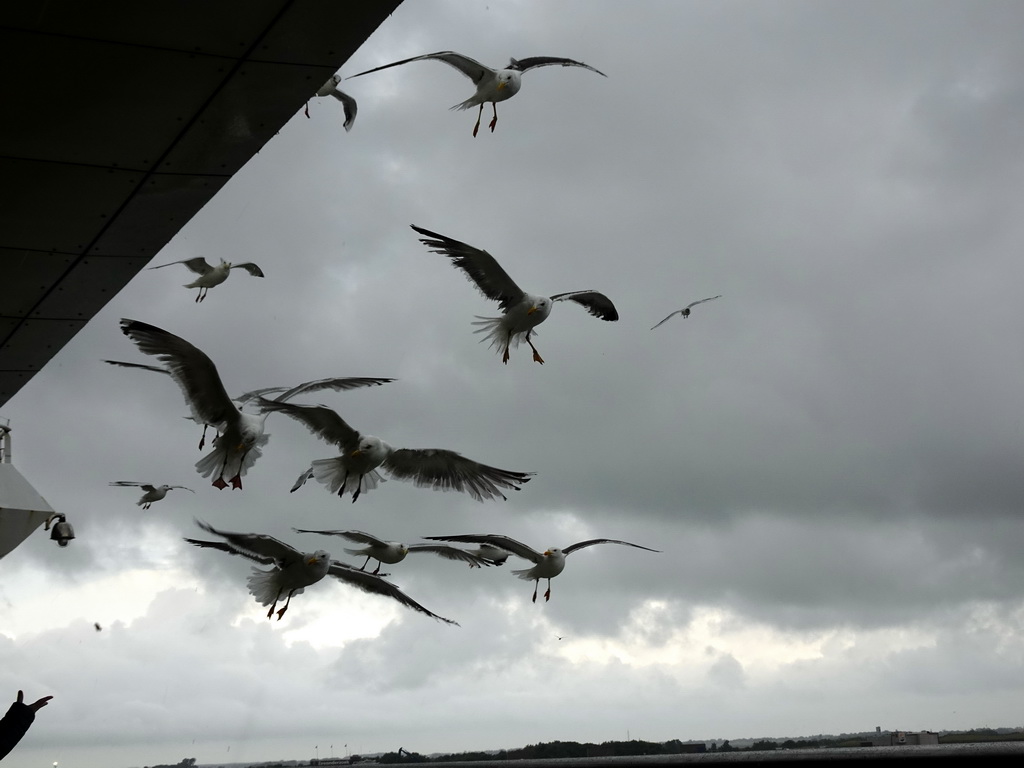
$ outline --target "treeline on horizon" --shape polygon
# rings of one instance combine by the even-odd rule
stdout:
[[[660,743],[636,740],[603,742],[598,744],[588,742],[556,741],[496,752],[469,752],[428,756],[404,750],[384,753],[377,757],[364,759],[357,755],[351,755],[350,763],[375,762],[384,764],[444,762],[457,762],[617,756],[631,756],[692,753],[696,751],[695,746],[706,745],[706,752],[767,751],[781,749],[846,748],[863,746],[873,732],[864,732],[857,734],[846,734],[831,738],[825,736],[778,741],[767,739],[756,740],[744,739],[738,741],[751,743],[745,746],[733,746],[729,740],[717,740],[686,742],[675,739]],[[939,735],[940,744],[989,742],[996,741],[1024,741],[1024,730],[1007,728],[978,728],[959,732],[944,732]],[[196,758],[186,758],[176,764],[148,766],[144,768],[196,768]],[[292,768],[301,761],[289,761],[276,764],[259,764],[264,768]]]
[[[846,734],[836,737],[820,737],[778,740],[763,739],[754,741],[746,746],[733,746],[729,740],[701,742],[685,742],[675,739],[661,743],[635,740],[629,741],[611,741],[598,744],[588,742],[558,741],[525,746],[521,748],[494,752],[468,752],[438,755],[431,757],[408,751],[383,753],[375,761],[384,764],[407,763],[487,761],[593,757],[602,756],[632,756],[691,753],[695,751],[693,744],[706,744],[706,752],[765,751],[784,749],[846,748],[862,747],[873,733],[866,732],[861,734]],[[967,743],[993,741],[1024,741],[1024,732],[1017,730],[979,728],[961,732],[950,732],[940,735],[939,743]],[[359,756],[353,756],[355,762]]]

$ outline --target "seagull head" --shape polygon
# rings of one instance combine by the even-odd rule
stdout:
[[[367,435],[363,436],[357,448],[349,455],[353,457],[358,457],[362,456],[372,461],[377,462],[383,461],[388,452],[388,447],[386,443],[378,437]]]
[[[498,72],[497,77],[497,81],[495,85],[495,89],[501,100],[510,98],[520,90],[521,86],[521,77],[518,71],[509,69],[505,69]]]
[[[306,562],[311,566],[321,562],[328,561],[330,560],[330,553],[323,550],[318,550],[310,555]]]
[[[535,297],[535,299],[530,307],[527,309],[526,314],[531,316],[539,313],[540,319],[543,320],[550,314],[552,307],[552,303],[549,297]]]
[[[264,434],[265,421],[270,412],[265,412],[261,414],[249,414],[244,412],[240,412],[239,427],[240,439],[238,450],[250,449],[257,443]]]

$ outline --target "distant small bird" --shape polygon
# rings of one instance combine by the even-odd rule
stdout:
[[[477,501],[499,497],[506,499],[499,489],[519,490],[521,484],[528,482],[533,473],[511,471],[484,465],[450,450],[395,448],[378,437],[361,433],[350,426],[334,411],[324,406],[299,405],[260,398],[259,406],[267,412],[282,412],[303,424],[315,435],[340,447],[343,454],[335,458],[317,460],[298,477],[290,492],[295,491],[313,476],[332,493],[342,496],[348,490],[354,503],[363,491],[368,492],[385,480],[376,468],[381,468],[397,479],[408,480],[419,486],[444,491],[452,490],[469,493]]]
[[[671,313],[650,329],[652,330],[658,327],[677,314],[681,315],[684,319],[689,317],[691,312],[691,308],[699,304],[716,299],[721,297],[721,294],[716,296],[710,297],[695,301],[681,309]]]
[[[478,567],[492,563],[466,551],[446,544],[428,543],[407,545],[401,542],[385,541],[367,533],[355,530],[313,530],[293,528],[296,533],[311,533],[345,538],[351,541],[366,544],[364,548],[344,548],[345,553],[356,556],[365,556],[366,560],[359,570],[364,570],[371,559],[377,560],[378,564],[373,574],[378,575],[382,564],[392,565],[403,561],[409,553],[424,552],[435,554],[446,559],[468,563],[470,567]]]
[[[192,489],[178,485],[163,485],[157,486],[147,483],[128,481],[116,481],[108,483],[110,486],[125,487],[139,487],[143,489],[144,493],[136,504],[144,509],[149,509],[152,503],[163,499],[171,489],[183,489],[195,493]]]
[[[292,597],[303,592],[304,588],[320,581],[329,575],[367,592],[387,596],[412,609],[449,624],[457,624],[430,611],[408,596],[395,585],[381,578],[331,559],[330,554],[322,549],[312,553],[302,553],[277,539],[263,534],[230,532],[219,530],[202,521],[196,520],[198,526],[209,533],[222,537],[226,541],[210,541],[185,538],[188,543],[205,548],[210,548],[245,557],[262,565],[273,566],[269,571],[254,567],[248,580],[249,590],[261,604],[271,606],[266,617],[271,619],[276,612],[279,621],[288,609]],[[285,598],[285,604],[280,610],[276,610],[278,602]]]
[[[565,67],[572,66],[584,68],[606,77],[604,73],[584,63],[567,58],[553,57],[532,57],[519,60],[511,58],[508,66],[499,70],[492,69],[467,56],[451,51],[443,51],[418,56],[384,65],[353,75],[349,79],[414,61],[435,59],[450,65],[471,79],[477,89],[474,95],[461,103],[454,105],[451,109],[465,110],[473,106],[479,106],[478,118],[473,130],[473,137],[478,135],[484,103],[492,103],[494,115],[489,127],[493,133],[497,122],[496,103],[511,98],[521,89],[521,74],[533,68],[556,65]]]
[[[235,264],[220,259],[220,265],[214,266],[210,265],[202,256],[190,259],[177,261],[148,268],[157,269],[177,264],[183,264],[190,270],[200,276],[193,283],[183,285],[187,288],[196,288],[200,289],[194,302],[198,303],[204,300],[209,289],[226,281],[228,277],[230,270],[238,268],[246,270],[250,275],[262,278],[266,276],[257,264],[251,262]]]
[[[567,292],[547,297],[528,294],[523,291],[488,252],[411,224],[413,230],[425,236],[419,240],[434,252],[448,256],[454,266],[463,270],[484,296],[498,302],[504,314],[500,317],[479,317],[472,325],[482,326],[474,333],[486,333],[485,338],[496,351],[503,351],[502,360],[507,365],[510,346],[518,346],[522,339],[533,349],[533,359],[542,365],[544,361],[530,339],[535,327],[547,319],[552,310],[554,302],[569,300],[581,305],[592,315],[606,321],[617,321],[619,316],[611,300],[603,294],[592,290]]]
[[[328,80],[315,94],[318,97],[332,96],[342,102],[345,118],[343,126],[346,131],[350,131],[356,118],[357,112],[357,104],[354,98],[337,88],[337,86],[342,79],[340,75],[336,74],[331,76]],[[305,114],[308,119],[309,117],[308,101],[305,108]]]
[[[95,621],[94,626],[96,632],[102,631],[102,629],[101,625],[97,622],[96,623]]]
[[[541,553],[518,541],[504,535],[490,534],[470,534],[450,536],[429,536],[424,538],[434,540],[487,544],[501,548],[536,564],[533,568],[512,571],[519,579],[536,581],[532,599],[535,603],[540,579],[547,578],[548,586],[544,596],[546,601],[550,598],[550,581],[564,570],[566,557],[574,551],[597,544],[610,543],[620,544],[653,552],[660,551],[625,541],[608,539],[593,539],[576,543],[562,549],[550,548]]]

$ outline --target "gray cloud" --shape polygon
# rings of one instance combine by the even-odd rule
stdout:
[[[1022,472],[1020,396],[1024,365],[1019,339],[1020,213],[1021,9],[1000,3],[646,3],[628,12],[590,2],[465,4],[436,1],[403,4],[343,69],[343,76],[416,54],[451,48],[496,66],[511,56],[567,55],[610,74],[550,67],[527,73],[517,98],[500,105],[497,130],[470,137],[474,114],[447,110],[472,92],[468,79],[438,62],[418,62],[344,83],[361,105],[355,130],[345,135],[337,103],[318,100],[288,124],[163,251],[154,264],[199,255],[260,263],[267,278],[227,281],[196,307],[173,269],[142,273],[9,404],[19,470],[75,525],[79,538],[62,552],[38,534],[3,561],[0,677],[6,691],[56,695],[10,760],[15,767],[72,754],[84,766],[306,757],[320,752],[504,748],[551,739],[730,738],[891,727],[931,729],[1013,724],[1019,694]],[[368,391],[317,394],[355,427],[408,447],[444,447],[496,466],[538,474],[506,502],[484,504],[392,480],[352,505],[314,485],[287,493],[302,468],[336,450],[285,417],[269,417],[270,442],[240,491],[216,491],[194,472],[199,435],[175,386],[160,376],[105,366],[105,358],[150,362],[117,329],[119,317],[143,319],[192,341],[215,360],[229,393],[335,375],[395,376],[399,381]],[[532,585],[510,575],[523,561],[479,571],[424,557],[388,569],[410,596],[463,626],[451,628],[331,582],[308,588],[278,624],[245,592],[247,562],[185,545],[196,517],[226,529],[264,532],[310,550],[322,544],[290,527],[355,528],[403,541],[451,533],[504,533],[539,548],[610,536],[657,548],[661,555],[609,545],[573,553],[546,603],[531,604]],[[590,287],[611,296],[622,320],[606,324],[564,303],[539,330],[544,367],[515,349],[507,367],[472,334],[472,319],[498,311],[443,258],[420,245],[412,223],[487,249],[526,290],[552,293]],[[195,487],[140,512],[131,491],[106,486],[122,478]],[[723,298],[649,331],[666,313],[719,292]]]

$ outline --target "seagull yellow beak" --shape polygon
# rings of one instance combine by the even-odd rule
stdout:
[[[532,306],[531,307],[531,308],[527,310],[526,315],[530,315],[536,312],[538,308],[537,307],[536,305]]]
[[[350,457],[354,457],[362,455],[361,449],[357,449],[350,453]]]
[[[552,553],[550,549],[548,550],[546,550],[543,554],[546,556],[550,556]]]
[[[499,81],[496,87],[496,90],[500,90],[506,87],[507,83],[504,81]]]
[[[319,559],[315,556],[311,556],[307,562],[308,565],[313,565],[317,563]]]

